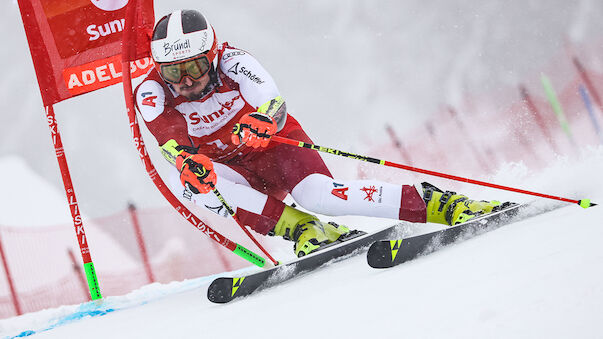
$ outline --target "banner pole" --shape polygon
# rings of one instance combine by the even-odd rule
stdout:
[[[92,300],[102,299],[99,284],[91,257],[77,200],[75,194],[64,150],[55,115],[53,106],[51,105],[46,107],[46,111],[47,121],[49,126],[57,160],[59,165],[70,211],[72,216],[76,236],[82,257],[90,294]]]

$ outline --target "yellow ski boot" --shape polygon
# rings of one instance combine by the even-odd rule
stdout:
[[[350,229],[345,226],[336,224],[331,222],[327,223],[323,223],[316,217],[286,205],[280,218],[274,228],[269,234],[281,236],[285,239],[295,241],[294,250],[297,257],[301,257],[317,250],[322,246],[333,242],[351,233]]]
[[[423,192],[423,198],[426,204],[427,218],[427,222],[443,224],[451,226],[468,221],[479,216],[500,210],[503,204],[499,201],[481,201],[471,200],[466,196],[450,191],[444,192],[438,188],[426,182],[422,182]]]

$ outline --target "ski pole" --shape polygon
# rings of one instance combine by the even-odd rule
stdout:
[[[235,212],[226,201],[217,188],[212,185],[210,186],[213,187],[213,191],[212,191],[230,215],[245,233],[254,243],[272,262],[277,267],[278,263],[268,252],[243,225],[238,217]],[[268,265],[264,268],[270,268],[272,265]]]
[[[271,137],[271,140],[277,142],[302,148],[306,148],[347,158],[359,160],[377,164],[406,170],[453,180],[478,185],[504,190],[550,199],[577,204],[584,208],[598,205],[587,199],[576,200],[549,195],[530,191],[471,179],[452,175],[400,164],[365,156],[316,145],[275,135]]]
[[[233,219],[245,233],[265,255],[271,260],[273,265],[266,265],[265,268],[269,268],[278,265],[278,262],[274,259],[245,227],[238,217],[235,212],[226,201],[214,184],[210,182],[208,185],[212,188],[212,191],[216,197],[227,211]],[[193,170],[199,179],[204,179],[208,177],[211,172],[204,167],[196,165],[191,165]]]

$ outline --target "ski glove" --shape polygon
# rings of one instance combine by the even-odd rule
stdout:
[[[215,187],[217,180],[216,172],[213,169],[213,164],[209,158],[202,154],[191,154],[183,150],[176,158],[176,166],[180,172],[180,179],[183,185],[188,187],[194,194],[205,194],[211,192]]]
[[[250,147],[256,148],[261,147],[266,147],[270,140],[271,136],[277,132],[277,124],[273,118],[265,114],[257,112],[253,112],[245,115],[240,119],[239,123],[235,124],[231,138],[232,142],[236,145],[243,143]]]

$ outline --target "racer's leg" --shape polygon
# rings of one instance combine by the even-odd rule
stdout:
[[[268,192],[282,190],[291,193],[295,201],[312,212],[328,215],[357,215],[381,217],[418,222],[426,222],[425,203],[415,187],[408,185],[395,185],[374,180],[350,181],[334,180],[326,165],[318,152],[283,144],[271,144],[266,150],[256,153],[251,158],[240,160],[239,167],[250,171],[262,179],[263,186],[255,188]],[[289,116],[286,125],[278,135],[306,142],[313,143],[296,120]]]
[[[249,226],[258,233],[265,234],[272,230],[280,217],[286,205],[281,201],[258,191],[252,188],[247,179],[239,173],[226,165],[220,163],[214,162],[214,168],[218,178],[216,187],[227,202],[235,211],[242,223]],[[192,202],[199,206],[205,207],[213,212],[225,217],[227,217],[228,213],[219,200],[213,193],[203,194],[194,194],[182,185],[179,178],[179,173],[175,167],[170,174],[169,186],[173,193],[178,197],[183,198]]]
[[[422,197],[414,186],[408,185],[396,185],[375,180],[337,180],[322,174],[310,174],[295,186],[291,193],[296,202],[306,209],[316,213],[327,215],[357,215],[379,217],[403,220],[414,222],[426,222],[425,204]]]

